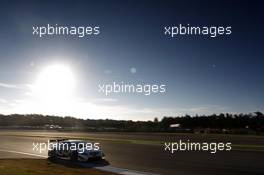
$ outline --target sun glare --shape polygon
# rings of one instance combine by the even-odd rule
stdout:
[[[73,74],[70,68],[64,65],[52,65],[43,69],[38,76],[36,81],[34,85],[33,86],[33,90],[34,96],[41,100],[42,101],[44,101],[48,103],[55,103],[62,102],[65,100],[70,100],[70,99],[73,95],[74,90],[75,86],[75,79]]]

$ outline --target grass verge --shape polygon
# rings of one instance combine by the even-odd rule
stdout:
[[[105,172],[91,168],[83,168],[76,165],[68,164],[59,164],[53,163],[46,159],[0,159],[0,174],[3,175],[61,175],[59,174],[68,175],[84,175],[82,174],[89,175],[117,175],[109,172]]]

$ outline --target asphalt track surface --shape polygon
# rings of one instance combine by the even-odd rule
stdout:
[[[264,141],[263,137],[253,137],[235,136],[233,137],[203,136],[180,134],[175,135],[171,134],[141,134],[125,133],[121,134],[109,133],[72,133],[52,132],[18,131],[14,132],[6,131],[0,131],[0,158],[15,158],[20,159],[22,158],[39,159],[47,157],[47,151],[40,153],[33,150],[33,142],[47,142],[48,139],[56,137],[77,137],[98,139],[102,149],[106,155],[106,158],[109,162],[111,167],[116,167],[139,171],[147,172],[156,174],[173,175],[208,175],[206,174],[223,175],[236,174],[243,175],[264,174],[264,151],[244,150],[234,150],[227,152],[225,151],[214,154],[207,152],[198,152],[193,151],[187,152],[176,152],[172,154],[164,151],[164,146],[155,144],[145,144],[145,141],[161,141],[159,142],[177,141],[180,139],[188,139],[194,142],[197,141],[206,141],[210,142],[215,141],[222,141],[220,142],[230,141],[234,144],[258,145],[262,146],[264,145]],[[135,143],[126,142],[126,140],[140,140],[143,142]]]

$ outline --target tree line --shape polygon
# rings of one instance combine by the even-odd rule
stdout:
[[[160,121],[156,118],[152,121],[143,121],[121,120],[101,119],[97,120],[93,119],[80,119],[72,117],[64,117],[54,116],[35,114],[29,114],[25,115],[21,114],[0,115],[0,128],[8,128],[10,127],[35,129],[33,128],[42,129],[50,129],[55,128],[60,129],[96,131],[116,131],[151,132],[194,132],[194,130],[208,128],[221,130],[224,129],[228,130],[229,129],[246,129],[254,131],[263,132],[264,128],[264,114],[260,112],[254,112],[256,113],[242,114],[232,114],[228,113],[224,114],[201,115],[189,116],[191,115],[177,116],[164,116]],[[60,126],[58,127],[51,127],[53,126]]]

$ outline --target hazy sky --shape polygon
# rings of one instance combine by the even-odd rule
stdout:
[[[263,56],[264,26],[263,4],[259,1],[165,1],[112,1],[72,1],[29,1],[0,1],[0,113],[37,113],[63,115],[68,115],[85,118],[104,118],[146,120],[167,115],[196,114],[207,114],[224,112],[245,113],[264,110],[264,100],[263,96],[264,82],[263,70],[264,64]],[[72,72],[75,85],[73,95],[69,101],[62,104],[52,103],[48,105],[40,102],[31,90],[42,71],[55,64],[67,66]],[[133,83],[166,84],[167,90],[165,94],[155,94],[148,97],[141,94],[115,94],[107,96],[98,92],[98,84],[109,83],[114,81]],[[163,27],[167,25],[177,25],[181,23],[197,26],[232,26],[232,35],[213,38],[202,36],[187,36],[170,39],[164,35]],[[55,36],[40,38],[32,35],[32,26],[47,25],[47,24],[67,26],[100,26],[100,32],[98,36],[80,38],[64,36]],[[135,68],[136,72],[131,73],[130,68]]]

